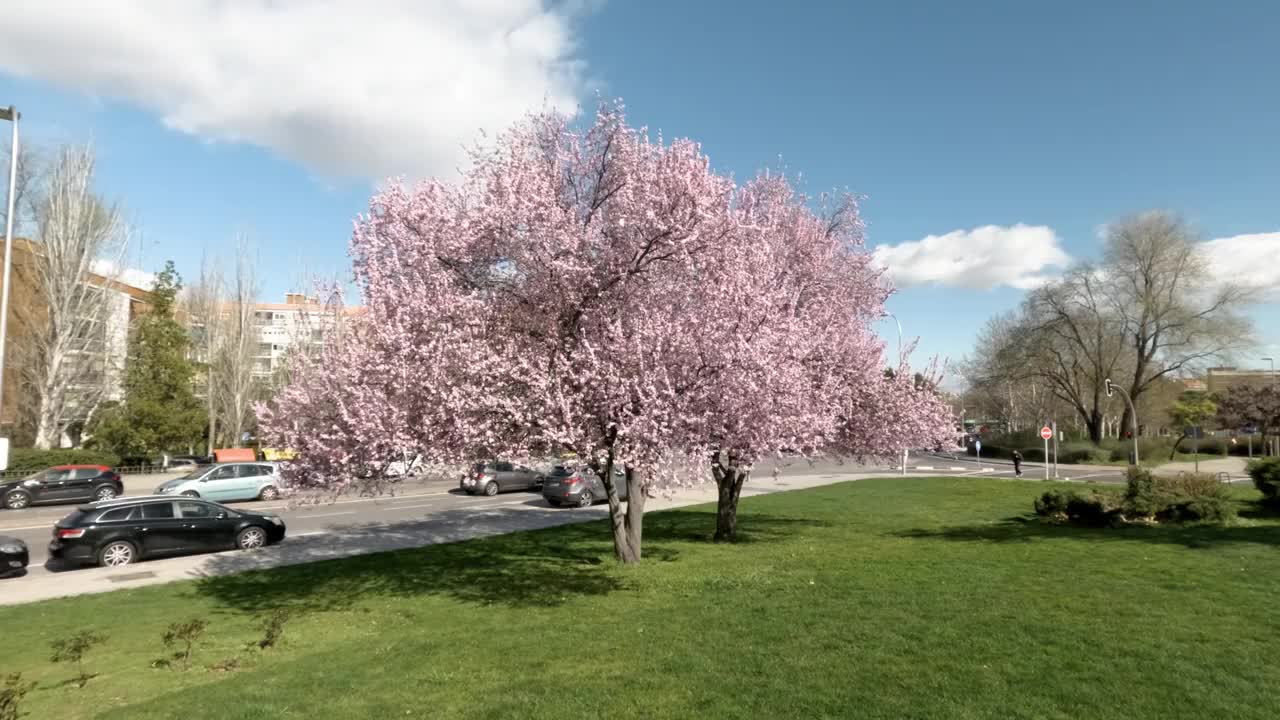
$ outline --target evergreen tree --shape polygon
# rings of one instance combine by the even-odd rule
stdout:
[[[158,275],[153,289],[150,308],[136,319],[130,340],[130,353],[124,381],[125,397],[123,403],[102,411],[92,432],[94,446],[112,450],[121,456],[154,455],[171,450],[184,450],[201,443],[207,417],[202,403],[193,396],[192,383],[195,368],[188,358],[190,339],[188,332],[175,317],[176,303],[182,281],[171,260]]]

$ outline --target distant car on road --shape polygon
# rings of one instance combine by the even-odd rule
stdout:
[[[507,462],[491,462],[474,464],[469,471],[460,481],[460,488],[470,494],[483,494],[491,496],[508,491],[538,489],[542,484],[544,475],[527,467]]]
[[[280,498],[282,481],[277,468],[274,464],[263,462],[241,462],[199,467],[186,475],[160,484],[154,492],[158,495],[182,495],[221,502],[243,500],[274,500]]]
[[[588,507],[598,501],[607,499],[607,493],[603,483],[595,472],[588,468],[576,468],[569,466],[557,466],[547,475],[542,487],[542,496],[553,506],[570,505],[580,507]],[[627,500],[625,476],[621,470],[614,468],[613,473],[613,483],[620,500]]]
[[[96,564],[102,566],[119,566],[159,557],[236,549],[255,549],[284,540],[286,529],[283,520],[274,514],[236,510],[200,499],[146,496],[127,498],[81,506],[56,523],[48,550],[51,558],[73,564]]]
[[[23,573],[29,562],[29,551],[25,542],[20,539],[7,536],[0,536],[0,577]]]
[[[49,504],[107,500],[123,494],[123,484],[119,475],[108,466],[100,465],[59,465],[30,475],[19,480],[0,481],[0,506],[12,509],[22,509],[35,504]]]

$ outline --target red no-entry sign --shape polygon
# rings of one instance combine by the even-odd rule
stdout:
[[[1040,431],[1040,436],[1046,441],[1052,438],[1052,429],[1048,426],[1044,426]]]

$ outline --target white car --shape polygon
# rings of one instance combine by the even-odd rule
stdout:
[[[159,495],[169,494],[200,498],[219,502],[242,500],[274,500],[280,497],[283,484],[277,465],[269,462],[239,462],[202,466],[184,476],[163,483],[154,491]]]

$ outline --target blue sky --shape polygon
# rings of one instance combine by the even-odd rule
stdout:
[[[498,130],[527,106],[590,104],[595,93],[624,99],[633,122],[701,141],[717,167],[743,178],[768,165],[801,174],[810,192],[844,187],[863,194],[868,233],[905,287],[890,302],[908,336],[921,336],[921,352],[957,358],[971,351],[973,333],[992,313],[1014,306],[1026,288],[1070,258],[1091,258],[1100,251],[1099,227],[1125,214],[1159,207],[1181,212],[1208,240],[1257,236],[1213,244],[1225,276],[1244,277],[1280,298],[1280,58],[1274,53],[1280,5],[1261,2],[1182,3],[898,2],[821,3],[677,2],[464,3],[372,12],[339,0],[319,11],[310,4],[245,2],[236,10],[144,2],[77,12],[31,4],[0,30],[0,102],[23,110],[26,136],[43,148],[91,139],[99,154],[99,187],[126,208],[140,234],[132,262],[151,270],[170,257],[190,276],[205,252],[229,256],[237,233],[246,233],[257,249],[267,300],[277,299],[309,274],[342,271],[352,219],[382,176],[449,173],[478,129]],[[1280,353],[1280,305],[1270,301],[1253,308],[1265,344],[1258,355]]]

